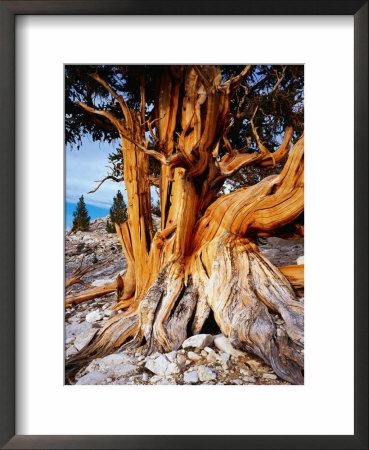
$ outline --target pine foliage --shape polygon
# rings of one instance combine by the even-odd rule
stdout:
[[[85,204],[83,194],[79,199],[76,209],[73,213],[73,217],[74,217],[72,229],[73,232],[82,231],[88,231],[90,226],[90,217],[88,214],[88,212]]]
[[[116,223],[118,224],[127,221],[128,217],[126,204],[125,204],[122,193],[118,189],[117,195],[113,199],[113,204],[110,210],[110,217],[107,221],[106,228],[107,232],[112,233],[116,232],[114,224]]]

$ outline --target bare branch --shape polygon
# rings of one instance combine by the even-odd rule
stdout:
[[[241,84],[252,66],[251,65],[247,65],[237,76],[231,78],[224,83],[223,82],[222,87],[230,88],[231,91],[235,91]]]
[[[99,181],[95,181],[100,184],[94,189],[88,192],[88,194],[96,192],[100,187],[103,183],[109,179],[114,180],[112,181],[120,182],[124,181],[124,177],[122,177],[118,178],[112,175],[107,175],[105,178]]]
[[[124,96],[119,95],[99,76],[97,72],[89,75],[96,81],[102,85],[118,102],[127,121],[127,116],[130,112],[128,107],[123,97]]]

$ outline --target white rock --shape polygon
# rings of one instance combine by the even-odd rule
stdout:
[[[202,359],[203,358],[199,355],[191,351],[189,352],[188,353],[188,358],[193,361],[198,361]]]
[[[70,337],[66,339],[65,344],[68,345],[73,343],[75,339],[75,336],[74,335],[70,336]]]
[[[246,382],[251,383],[256,383],[256,379],[254,377],[250,377],[246,376],[244,378],[243,376],[243,380]]]
[[[165,355],[166,357],[170,362],[174,362],[174,361],[176,357],[176,351],[171,351],[173,352],[168,353]]]
[[[243,384],[242,380],[238,379],[234,379],[233,378],[232,383],[237,385],[241,385]]]
[[[65,358],[67,359],[74,355],[78,353],[78,351],[73,345],[71,346],[66,350],[65,354]]]
[[[213,370],[205,366],[202,365],[198,367],[197,371],[200,381],[208,381],[215,380],[216,378],[216,372]]]
[[[183,342],[182,346],[184,349],[190,347],[202,349],[207,346],[212,344],[213,340],[213,336],[209,334],[199,334],[190,337]]]
[[[88,314],[87,313],[86,320],[87,322],[92,323],[101,320],[103,317],[103,313],[102,315],[99,311],[95,310]]]
[[[244,355],[244,353],[234,348],[231,343],[229,339],[227,338],[222,334],[215,336],[214,337],[214,343],[215,345],[218,349],[235,357],[242,356]]]
[[[208,352],[206,351],[205,350],[205,349],[201,351],[201,355],[206,358],[208,356]]]
[[[124,366],[129,364],[132,363],[132,359],[126,354],[123,352],[120,353],[112,354],[100,359],[99,358],[98,364],[99,370],[106,372],[111,371],[116,369],[113,369],[117,366]]]
[[[145,373],[143,373],[142,377],[142,381],[145,382],[149,381],[148,380],[148,375],[145,371]]]
[[[152,377],[151,376],[150,381],[152,383],[156,383],[162,379],[162,377],[156,375]]]
[[[114,310],[106,310],[105,309],[104,314],[106,317],[110,317],[116,314],[118,312]]]
[[[146,368],[152,372],[157,375],[161,375],[161,376],[165,375],[166,371],[168,367],[169,363],[168,359],[163,355],[159,355],[156,359],[148,359],[145,365]]]
[[[304,255],[300,256],[298,259],[297,257],[296,264],[299,265],[303,265],[304,263]]]
[[[192,371],[189,371],[184,373],[184,382],[187,383],[191,384],[199,382],[198,381],[198,374],[196,370]]]
[[[175,380],[163,379],[158,382],[157,381],[157,385],[176,385],[176,384]]]
[[[223,364],[224,363],[225,363],[229,360],[230,356],[229,354],[222,352],[221,353],[216,355],[216,360]]]
[[[185,364],[186,360],[186,356],[182,354],[177,354],[177,362],[180,364]]]
[[[213,349],[209,347],[205,347],[204,349],[208,354],[212,354],[216,355],[216,353]]]
[[[95,385],[102,384],[106,379],[106,374],[103,373],[98,371],[93,371],[89,373],[80,378],[76,384],[79,385]]]
[[[74,345],[78,351],[80,351],[87,346],[95,335],[97,333],[98,329],[94,328],[91,328],[79,334],[76,338],[74,342]]]
[[[87,330],[92,328],[92,324],[85,322],[81,323],[75,323],[71,325],[66,325],[65,330],[65,335],[66,339],[67,339],[73,336],[76,336],[81,333]]]
[[[180,371],[176,363],[169,363],[166,370],[165,374],[167,375],[176,374],[180,373]]]
[[[138,369],[138,367],[133,365],[120,365],[114,366],[111,370],[112,375],[118,378],[121,377],[129,377],[137,373]]]
[[[265,373],[264,375],[263,373],[263,378],[265,379],[269,379],[273,380],[277,379],[277,376],[274,374]]]

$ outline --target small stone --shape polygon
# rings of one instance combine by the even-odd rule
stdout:
[[[88,345],[97,332],[97,328],[91,328],[82,333],[77,336],[74,342],[74,345],[78,351],[80,351]]]
[[[106,317],[111,317],[117,313],[115,310],[106,310],[105,309],[104,314]]]
[[[188,353],[188,359],[189,359],[193,361],[199,361],[203,358],[201,356],[191,351],[189,352]]]
[[[167,367],[165,374],[167,375],[176,374],[180,373],[180,371],[176,363],[170,363]]]
[[[204,350],[202,350],[201,353],[202,356],[206,358],[208,354],[208,352]]]
[[[243,376],[243,380],[246,382],[251,383],[256,383],[256,379],[254,377],[250,377],[246,376],[244,378]]]
[[[273,380],[277,379],[277,376],[274,374],[265,373],[264,375],[263,373],[263,378],[265,379],[269,379]]]
[[[143,373],[142,377],[142,381],[145,382],[149,381],[148,380],[148,375],[145,371],[145,373]]]
[[[296,264],[299,265],[303,265],[304,263],[304,255],[303,255],[299,257],[298,257],[296,261]]]
[[[66,350],[65,354],[65,358],[67,359],[74,355],[78,353],[78,351],[73,345],[71,346]]]
[[[186,360],[186,356],[183,354],[177,354],[177,362],[180,364],[185,364]]]
[[[176,384],[175,380],[164,379],[160,380],[157,384],[158,385],[176,385]]]
[[[209,334],[200,334],[192,336],[184,341],[182,345],[183,349],[190,347],[201,349],[203,349],[207,346],[212,344],[213,340],[213,336]]]
[[[234,348],[231,343],[229,339],[227,338],[222,334],[215,336],[214,337],[214,343],[215,345],[218,349],[235,357],[242,356],[244,355],[244,353]]]
[[[152,383],[156,383],[162,379],[162,377],[155,375],[154,376],[150,378],[150,382]]]
[[[145,367],[152,372],[157,375],[161,375],[161,376],[165,375],[166,371],[168,367],[169,363],[168,359],[163,355],[161,355],[155,359],[150,359],[146,362]]]
[[[187,365],[191,364],[191,360],[186,360],[185,364]]]
[[[241,385],[243,384],[242,380],[238,379],[234,379],[233,378],[232,383],[237,385]]]
[[[106,379],[107,384],[108,383],[111,383],[113,381],[112,378],[111,379],[110,377]]]
[[[215,371],[205,366],[201,365],[202,366],[199,366],[197,371],[200,381],[208,381],[215,380],[217,376]]]
[[[240,372],[242,375],[249,376],[250,374],[251,373],[247,370],[242,368],[240,368]]]
[[[86,315],[86,321],[90,323],[92,323],[101,320],[103,317],[103,315],[98,311],[96,310]]]
[[[184,382],[190,384],[197,383],[198,381],[198,374],[196,370],[192,371],[186,372],[184,374]]]

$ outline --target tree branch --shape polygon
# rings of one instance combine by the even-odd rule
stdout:
[[[89,75],[96,81],[102,85],[118,102],[122,110],[123,114],[127,121],[127,116],[130,112],[128,107],[124,99],[121,95],[119,95],[99,76],[97,72]]]
[[[234,92],[239,87],[250,70],[252,66],[253,65],[248,65],[236,76],[231,78],[224,83],[223,82],[222,87],[230,88],[230,90]]]

